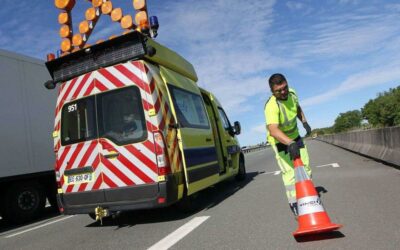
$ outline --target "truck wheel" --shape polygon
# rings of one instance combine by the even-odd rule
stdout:
[[[22,223],[27,221],[39,215],[43,210],[45,206],[46,198],[45,193],[42,186],[37,183],[33,182],[24,183],[14,184],[8,191],[6,195],[6,206],[3,218],[11,222],[18,223]]]
[[[246,176],[246,171],[244,159],[241,157],[239,161],[239,169],[237,174],[235,178],[236,178],[237,181],[241,181],[245,180]]]

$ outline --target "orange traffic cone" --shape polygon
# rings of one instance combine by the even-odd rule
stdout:
[[[332,223],[328,215],[323,208],[322,203],[314,186],[311,180],[304,169],[304,165],[299,157],[294,162],[296,185],[295,183],[298,211],[298,220],[299,226],[297,230],[292,234],[295,236],[300,236],[308,234],[315,234],[319,233],[333,231],[343,226],[341,225]]]

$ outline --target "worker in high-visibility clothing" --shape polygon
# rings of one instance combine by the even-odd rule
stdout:
[[[295,91],[289,87],[284,75],[278,73],[272,75],[269,79],[269,84],[272,94],[265,105],[264,111],[266,119],[267,135],[267,139],[275,153],[277,161],[282,173],[282,177],[290,207],[296,218],[298,214],[295,185],[295,174],[292,160],[300,156],[307,173],[311,178],[311,169],[309,165],[309,159],[307,149],[299,133],[297,125],[297,117],[302,123],[308,135],[311,133],[311,129],[301,108]]]

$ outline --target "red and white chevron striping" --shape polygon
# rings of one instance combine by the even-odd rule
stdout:
[[[182,167],[181,155],[179,151],[176,129],[170,129],[168,126],[169,124],[176,123],[173,116],[169,106],[168,97],[166,86],[160,76],[156,67],[150,64],[145,63],[145,66],[147,74],[149,81],[150,92],[153,100],[156,100],[153,108],[156,110],[156,116],[153,118],[158,125],[160,131],[164,132],[164,137],[168,146],[167,149],[171,167],[173,172],[181,171]],[[157,83],[159,83],[157,87]]]
[[[157,169],[152,131],[160,130],[166,132],[165,125],[170,123],[172,116],[167,101],[155,85],[156,83],[153,77],[154,70],[152,74],[148,67],[142,62],[130,62],[113,66],[83,75],[60,85],[55,115],[55,131],[60,131],[61,110],[64,103],[80,98],[105,91],[132,85],[138,86],[141,92],[143,108],[147,111],[154,109],[157,115],[150,117],[148,112],[145,112],[148,134],[147,141],[130,145],[118,146],[104,139],[90,141],[68,146],[61,146],[59,137],[56,137],[54,143],[57,156],[57,167],[62,175],[59,180],[64,193],[76,192],[120,187],[148,183],[153,183],[157,181]],[[86,166],[93,166],[95,180],[90,183],[67,185],[64,181],[63,171]],[[169,145],[168,150],[170,160],[177,169],[181,169],[181,163],[179,151],[176,141],[176,131],[170,129],[167,137]],[[107,150],[119,152],[119,157],[112,159],[108,159],[102,156]]]

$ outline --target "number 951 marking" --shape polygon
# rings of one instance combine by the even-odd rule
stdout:
[[[75,103],[76,104],[72,104],[68,106],[68,112],[73,112],[77,110],[77,104]]]

